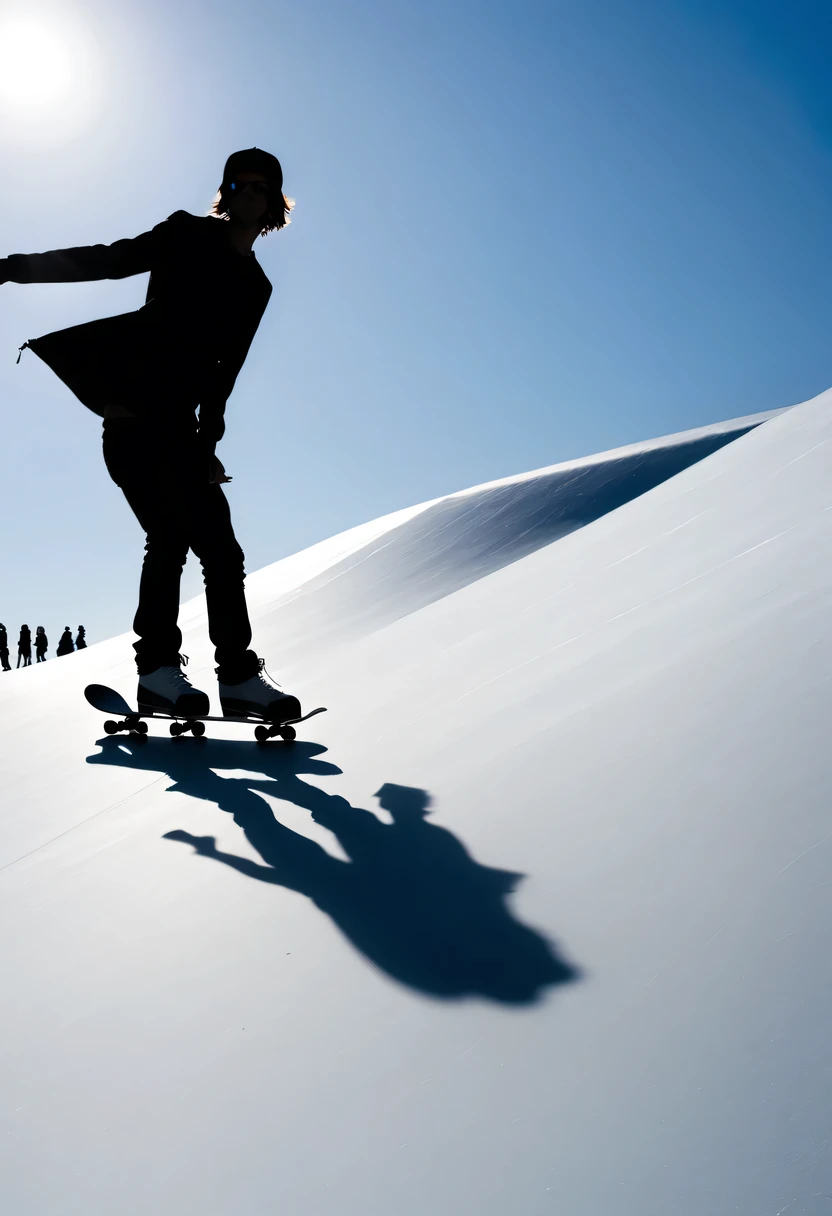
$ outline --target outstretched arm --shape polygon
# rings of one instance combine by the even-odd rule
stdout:
[[[0,282],[33,283],[88,281],[106,279],[120,279],[151,270],[166,236],[169,219],[135,238],[119,240],[110,245],[95,245],[56,250],[38,254],[14,254],[0,261]]]
[[[216,849],[214,836],[198,837],[183,830],[174,830],[165,834],[164,838],[191,844],[197,854],[209,857],[222,862],[237,870],[246,876],[264,881],[273,882],[277,881],[275,872],[271,867],[259,864],[242,857],[222,852]]]

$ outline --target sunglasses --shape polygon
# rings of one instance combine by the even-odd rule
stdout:
[[[269,186],[267,182],[255,181],[241,181],[235,180],[230,183],[231,191],[237,194],[242,194],[245,190],[250,188],[254,194],[264,197],[268,196],[269,190]]]

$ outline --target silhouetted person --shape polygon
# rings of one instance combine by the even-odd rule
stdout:
[[[18,656],[17,667],[19,668],[22,660],[24,666],[31,665],[31,632],[28,626],[24,624],[21,628],[18,643]]]
[[[222,709],[229,716],[251,713],[278,720],[300,716],[300,703],[273,684],[256,652],[250,649],[251,631],[244,590],[244,555],[235,537],[222,484],[231,481],[214,451],[225,430],[225,408],[273,289],[251,249],[257,237],[285,227],[292,204],[283,194],[283,172],[277,157],[253,147],[233,154],[227,161],[212,215],[199,217],[180,211],[133,240],[0,259],[0,282],[66,282],[113,279],[151,272],[145,305],[138,311],[61,330],[27,343],[89,408],[104,419],[103,449],[106,466],[147,535],[135,622],[139,707],[199,715],[209,713],[208,695],[194,688],[183,673],[178,615],[181,572],[190,547],[201,561],[205,583],[209,632],[214,645]],[[269,491],[270,506],[286,508],[277,487]]]
[[[86,649],[87,645],[85,638],[85,629],[83,626],[79,626],[75,643],[76,650]]]
[[[70,628],[66,626],[60,638],[56,651],[56,656],[61,657],[73,653],[74,649],[74,644]]]
[[[0,663],[3,671],[10,671],[8,638],[7,631],[5,625],[0,624]]]
[[[48,639],[43,626],[38,626],[36,630],[35,643],[36,661],[39,663],[45,661],[45,655],[48,648]]]

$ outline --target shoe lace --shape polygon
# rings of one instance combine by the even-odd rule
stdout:
[[[265,659],[261,657],[258,660],[258,678],[265,684],[267,680],[271,682],[271,685],[282,691],[282,689],[278,682],[272,677],[265,667]]]
[[[190,683],[186,676],[182,672],[181,668],[171,666],[171,682],[174,688],[178,692],[185,692],[190,691],[191,687]],[[188,662],[188,655],[181,654],[178,656],[181,666],[187,666]]]

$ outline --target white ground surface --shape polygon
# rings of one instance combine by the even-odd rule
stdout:
[[[273,1213],[295,1216],[637,1216],[826,1213],[832,1210],[832,991],[830,987],[832,607],[832,391],[772,420],[616,511],[407,615],[338,644],[336,621],[325,656],[286,636],[270,604],[388,529],[388,521],[252,578],[257,644],[305,703],[330,705],[293,750],[253,744],[247,727],[212,728],[206,740],[107,738],[80,694],[86,681],[103,680],[132,695],[128,636],[0,679],[0,1210],[20,1216]],[[196,602],[186,643],[194,677],[206,682],[211,660]]]

